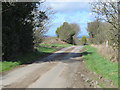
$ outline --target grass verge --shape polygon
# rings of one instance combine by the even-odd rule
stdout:
[[[13,62],[3,61],[5,62],[0,62],[0,72],[3,72],[11,69],[19,65],[21,63],[17,62]]]
[[[97,53],[97,49],[93,47],[89,46],[86,46],[84,47],[86,51],[85,50],[86,54],[83,55],[83,58],[88,69],[89,69],[94,72],[96,72],[96,73],[101,75],[106,78],[113,81],[114,85],[117,86],[118,86],[118,63],[114,63],[109,60],[108,60],[100,55],[100,54]]]
[[[23,55],[19,57],[18,56],[18,60],[14,62],[10,61],[6,61],[0,62],[0,72],[4,72],[12,69],[16,67],[17,66],[24,64],[29,64],[34,62],[39,59],[44,57],[45,56],[50,54],[56,51],[57,51],[56,46],[58,48],[62,48],[67,47],[72,45],[68,44],[47,44],[43,45],[43,44],[39,46],[41,47],[36,47],[37,51],[36,51],[32,53],[28,53]]]

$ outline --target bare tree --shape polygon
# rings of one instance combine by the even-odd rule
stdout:
[[[92,8],[92,12],[93,12],[97,15],[95,17],[100,20],[104,22],[107,22],[112,25],[112,30],[111,28],[108,32],[109,34],[108,35],[110,36],[108,36],[110,39],[112,43],[112,46],[116,48],[117,46],[118,48],[118,39],[119,33],[118,33],[120,29],[119,30],[119,25],[118,20],[119,8],[118,10],[119,3],[115,2],[107,2],[108,1],[106,0],[106,2],[102,2],[102,1],[99,0],[99,2],[92,2],[91,4]]]
[[[54,14],[54,13],[51,8],[47,7],[39,6],[42,7],[38,9],[41,11],[36,10],[38,11],[35,10],[33,13],[34,17],[34,20],[33,25],[35,26],[34,31],[34,40],[35,46],[39,44],[41,41],[42,43],[42,41],[44,37],[43,37],[46,32],[48,31],[52,24],[50,23],[53,21],[51,21]]]
[[[92,7],[92,12],[96,13],[97,14],[96,18],[102,20],[103,20],[113,25],[114,28],[118,29],[118,3],[116,2],[106,2],[98,1],[100,2],[95,2],[91,3]]]

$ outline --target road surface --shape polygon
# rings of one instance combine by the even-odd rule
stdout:
[[[99,88],[100,87],[97,81],[94,80],[95,77],[99,78],[96,75],[88,71],[87,70],[84,65],[83,62],[80,52],[81,52],[82,46],[72,46],[60,50],[47,57],[44,58],[32,64],[27,65],[23,67],[18,68],[2,76],[2,77],[0,80],[2,83],[0,87],[3,88],[97,88],[95,87]],[[109,84],[108,86],[110,86]]]

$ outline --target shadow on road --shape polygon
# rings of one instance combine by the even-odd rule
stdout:
[[[38,60],[36,63],[38,63],[42,61],[43,62],[47,62],[56,61],[60,61],[64,62],[65,61],[73,59],[71,60],[79,58],[77,59],[79,59],[83,56],[90,54],[91,54],[93,53],[89,52],[84,51],[86,52],[76,53],[68,53],[70,52],[66,53],[46,53],[44,54],[49,55],[43,58]],[[76,59],[76,61],[77,61],[77,60]]]
[[[17,60],[20,60],[20,63],[25,65],[28,64],[36,63],[45,62],[58,61],[62,61],[63,62],[67,60],[71,60],[72,58],[72,60],[76,58],[79,58],[86,55],[91,54],[93,53],[84,51],[81,52],[80,50],[80,53],[69,52],[57,53],[49,53],[36,51],[35,52],[24,55],[26,57],[21,57]],[[14,60],[10,62],[16,62],[16,59],[12,59]],[[72,48],[67,51],[70,51],[72,49],[74,48]]]

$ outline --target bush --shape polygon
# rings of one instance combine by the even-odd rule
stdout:
[[[82,36],[81,40],[81,44],[84,45],[86,45],[87,41],[86,36]]]

